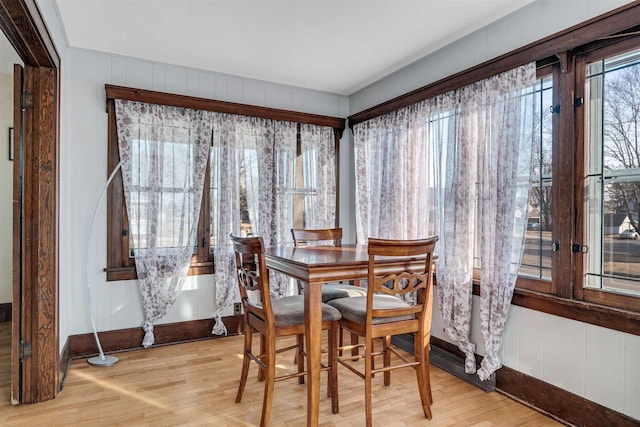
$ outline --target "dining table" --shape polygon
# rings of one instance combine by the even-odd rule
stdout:
[[[265,248],[265,262],[268,269],[279,272],[307,283],[304,289],[305,335],[307,361],[307,426],[317,426],[319,421],[320,378],[321,360],[321,342],[322,296],[321,287],[323,283],[363,279],[367,277],[369,260],[368,256],[367,245],[346,244],[339,246],[309,246],[305,247],[283,246]],[[388,263],[389,271],[404,269],[414,267],[418,269],[424,266],[424,257],[419,258],[390,259]]]

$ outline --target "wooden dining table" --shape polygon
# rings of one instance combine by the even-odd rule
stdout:
[[[280,272],[308,284],[304,289],[305,332],[306,350],[308,361],[307,372],[307,426],[317,426],[319,418],[320,380],[321,356],[321,324],[322,312],[321,308],[322,298],[321,287],[323,283],[350,280],[362,279],[367,277],[368,265],[367,245],[343,245],[341,246],[315,246],[300,248],[285,246],[266,248],[265,253],[266,267],[271,270]],[[413,264],[418,268],[424,265],[424,258],[409,258],[401,260],[394,259],[389,261],[389,270],[403,269]]]

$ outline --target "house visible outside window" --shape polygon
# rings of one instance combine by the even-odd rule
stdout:
[[[586,234],[589,247],[585,287],[640,296],[640,242],[638,238],[640,202],[640,49],[629,52],[588,63],[585,93],[586,108],[585,139],[586,150],[585,207],[587,228]]]

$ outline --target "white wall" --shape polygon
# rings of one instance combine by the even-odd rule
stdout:
[[[640,368],[637,363],[640,352],[640,337],[607,329],[519,307],[512,306],[507,323],[503,346],[500,355],[504,365],[512,368],[634,418],[640,420]],[[457,42],[456,42],[357,92],[350,97],[350,115],[530,43],[627,3],[623,0],[540,0]],[[478,346],[476,353],[485,354],[482,336],[480,331],[479,298],[475,296],[471,338]],[[432,332],[434,336],[451,342],[443,332],[441,318],[435,308]]]
[[[12,257],[13,197],[13,161],[9,161],[9,144],[8,129],[13,126],[13,75],[5,74],[0,74],[0,246],[0,303],[12,303]]]

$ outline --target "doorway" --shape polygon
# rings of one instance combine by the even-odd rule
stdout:
[[[0,28],[21,59],[24,66],[15,65],[13,75],[14,147],[12,213],[13,219],[12,276],[11,403],[34,403],[55,398],[60,388],[59,362],[60,358],[58,329],[58,195],[59,75],[60,59],[34,0],[0,0]]]
[[[0,387],[2,399],[0,405],[9,403],[11,376],[11,363],[12,299],[13,289],[12,280],[13,254],[13,219],[13,175],[14,159],[13,148],[14,120],[13,108],[14,64],[23,64],[21,59],[4,34],[0,32]]]

